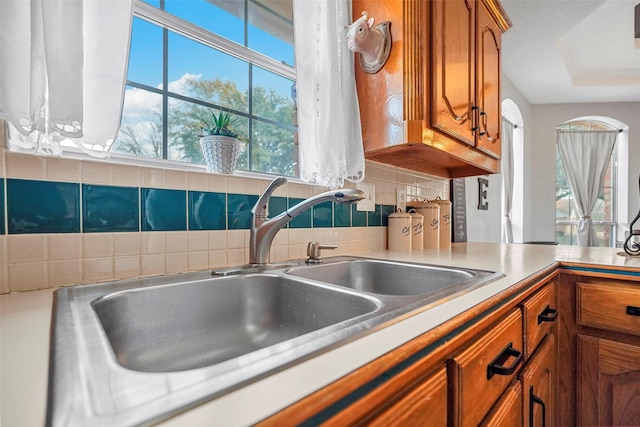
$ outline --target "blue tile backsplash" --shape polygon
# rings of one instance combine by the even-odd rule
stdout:
[[[257,200],[257,195],[211,192],[80,184],[75,183],[4,178],[0,178],[0,234],[57,233],[74,233],[209,230],[250,229],[251,210]],[[355,205],[341,205],[328,201],[305,211],[290,221],[288,228],[362,227],[387,225],[387,216],[394,212],[395,206],[377,204],[375,212],[358,211]],[[300,198],[271,197],[268,211],[272,217],[304,200]]]
[[[226,193],[211,192],[189,191],[188,198],[189,224],[189,230],[225,230],[227,226],[226,222],[227,218],[226,213]]]
[[[0,179],[0,234],[5,234],[5,206],[4,199],[5,201],[4,192],[5,192],[4,179]]]
[[[7,179],[7,217],[9,234],[48,233],[80,233],[80,185],[75,183],[40,181],[16,179]]]
[[[83,224],[82,227],[83,232],[136,232],[140,230],[139,211],[139,189],[131,187],[121,187],[90,185],[82,185]]]
[[[141,188],[142,219],[142,231],[187,231],[186,200],[186,192],[182,190],[175,190],[148,188]]]

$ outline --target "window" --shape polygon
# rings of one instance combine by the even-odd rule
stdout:
[[[235,118],[234,129],[247,144],[238,166],[242,170],[297,176],[297,140],[292,0],[161,0],[144,2],[137,0],[133,25],[127,82],[120,132],[111,151],[145,157],[203,164],[198,135],[203,125],[200,117],[208,117],[208,109],[228,112]]]
[[[604,182],[591,216],[598,237],[597,241],[599,246],[615,247],[616,238],[616,195],[617,191],[616,150],[614,150],[605,173]],[[567,180],[560,156],[557,153],[556,160],[556,239],[559,244],[568,245],[577,245],[577,225],[580,217],[577,211]],[[572,121],[558,126],[558,129],[569,130],[610,130],[615,128],[605,123],[593,121]]]

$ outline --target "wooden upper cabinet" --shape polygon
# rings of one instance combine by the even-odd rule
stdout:
[[[499,140],[500,120],[500,35],[512,25],[497,0],[352,0],[353,20],[356,20],[365,9],[377,22],[391,21],[390,30],[393,43],[388,61],[376,74],[369,74],[356,65],[356,79],[361,117],[365,155],[368,159],[447,178],[454,178],[499,172],[500,144]]]
[[[432,50],[433,54],[432,67],[432,127],[471,146],[475,146],[475,134],[474,125],[477,119],[475,105],[475,33],[475,0],[439,0],[432,3]]]
[[[479,2],[477,9],[476,77],[476,107],[475,111],[477,115],[476,145],[478,149],[496,158],[501,158],[500,132],[501,128],[500,69],[501,33],[496,23],[483,2]]]

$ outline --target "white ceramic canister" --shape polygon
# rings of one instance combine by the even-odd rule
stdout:
[[[423,231],[423,248],[428,249],[439,248],[439,240],[440,236],[439,233],[440,205],[426,201],[419,202],[417,201],[413,201],[407,204],[415,209],[418,213],[422,214],[424,218],[423,222],[424,226]]]
[[[412,208],[408,211],[411,216],[411,240],[412,250],[416,250],[423,249],[424,239],[424,216]]]
[[[388,249],[391,251],[411,251],[412,247],[411,240],[411,225],[412,217],[410,214],[398,211],[388,215]]]
[[[451,201],[441,199],[439,195],[438,197],[430,202],[435,203],[440,206],[440,222],[439,226],[440,234],[439,243],[441,248],[449,248],[451,245]]]

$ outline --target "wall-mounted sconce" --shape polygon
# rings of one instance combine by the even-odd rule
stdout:
[[[368,18],[368,12],[363,11],[362,16],[350,25],[344,27],[347,31],[347,45],[350,50],[360,54],[360,64],[362,69],[368,73],[375,73],[380,70],[387,60],[389,56],[392,44],[389,21],[382,22],[374,27],[374,18]]]

